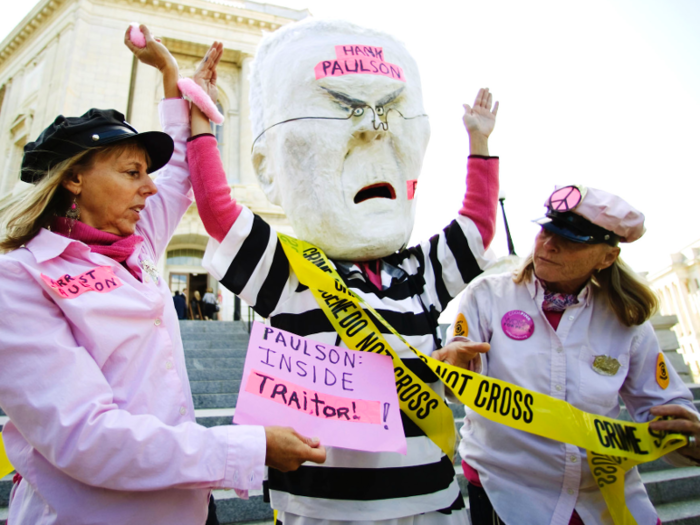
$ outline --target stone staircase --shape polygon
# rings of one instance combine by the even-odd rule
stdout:
[[[248,340],[247,325],[242,322],[217,322],[181,321],[181,330],[189,376],[196,410],[197,422],[208,427],[231,423],[240,383]],[[639,466],[651,500],[658,510],[664,525],[700,525],[700,468],[673,468],[661,460]],[[217,490],[213,492],[217,505],[217,514],[221,524],[271,524],[272,512],[268,504],[264,503],[261,491],[251,493],[248,501],[237,497],[234,491]],[[6,525],[8,499],[11,486],[11,475],[0,480],[0,525]],[[460,458],[454,462],[458,479],[466,500],[466,481],[461,473]],[[451,404],[457,427],[461,426],[463,406]],[[693,392],[696,406],[700,407],[700,385],[690,385]],[[7,420],[0,414],[0,426]],[[621,417],[627,417],[625,409]]]

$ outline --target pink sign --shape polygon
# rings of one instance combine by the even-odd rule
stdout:
[[[384,451],[406,453],[406,444],[395,385],[393,364],[389,357],[372,353],[355,351],[319,343],[303,337],[255,322],[252,329],[234,419],[235,424],[254,424],[268,426],[290,426],[302,435],[319,438],[323,445],[373,452]]]
[[[107,266],[100,266],[92,269],[77,276],[73,277],[67,274],[55,280],[41,273],[42,280],[64,298],[71,299],[78,297],[84,293],[91,291],[95,291],[99,293],[106,293],[121,287],[122,283],[119,278],[115,276],[111,267]]]
[[[383,76],[406,82],[402,67],[385,61],[382,47],[358,45],[335,45],[336,59],[319,62],[314,69],[316,79],[354,74],[366,74]]]

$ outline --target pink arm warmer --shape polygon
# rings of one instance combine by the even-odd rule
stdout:
[[[187,155],[191,179],[199,214],[207,232],[218,242],[222,242],[241,212],[242,208],[231,196],[231,192],[221,160],[215,137],[209,134],[192,137],[187,144]]]
[[[499,158],[495,157],[469,156],[467,170],[466,192],[460,214],[467,217],[473,221],[477,227],[482,238],[484,249],[488,248],[494,236],[495,230],[499,188]]]

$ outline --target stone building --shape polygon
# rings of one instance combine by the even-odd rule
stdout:
[[[226,116],[223,125],[214,127],[225,169],[235,197],[281,231],[292,233],[281,209],[269,203],[257,184],[249,154],[252,142],[248,104],[250,63],[264,31],[273,31],[284,24],[307,17],[310,13],[249,1],[221,0],[39,0],[36,6],[0,44],[0,211],[12,196],[27,189],[27,185],[18,179],[24,144],[33,140],[59,114],[78,116],[93,107],[118,109],[140,131],[160,129],[157,109],[163,90],[158,72],[134,59],[122,42],[128,24],[135,21],[146,24],[169,48],[177,60],[184,76],[190,75],[214,39],[223,42],[225,50],[219,69],[219,109]],[[159,265],[159,271],[174,291],[187,287],[190,293],[210,287],[220,292],[223,301],[221,319],[232,320],[237,304],[233,295],[218,284],[200,265],[208,239],[194,204],[184,217]]]
[[[646,275],[647,280],[659,297],[661,305],[661,313],[665,315],[675,315],[679,321],[673,328],[677,336],[680,347],[679,351],[688,365],[696,382],[700,382],[700,240],[697,240],[678,252],[670,255],[671,264],[657,271],[651,272]]]

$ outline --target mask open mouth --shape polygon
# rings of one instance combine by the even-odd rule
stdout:
[[[392,200],[396,199],[395,189],[388,183],[379,183],[377,184],[371,185],[364,188],[357,193],[354,198],[354,203],[358,204],[364,201],[375,198],[384,198]]]

